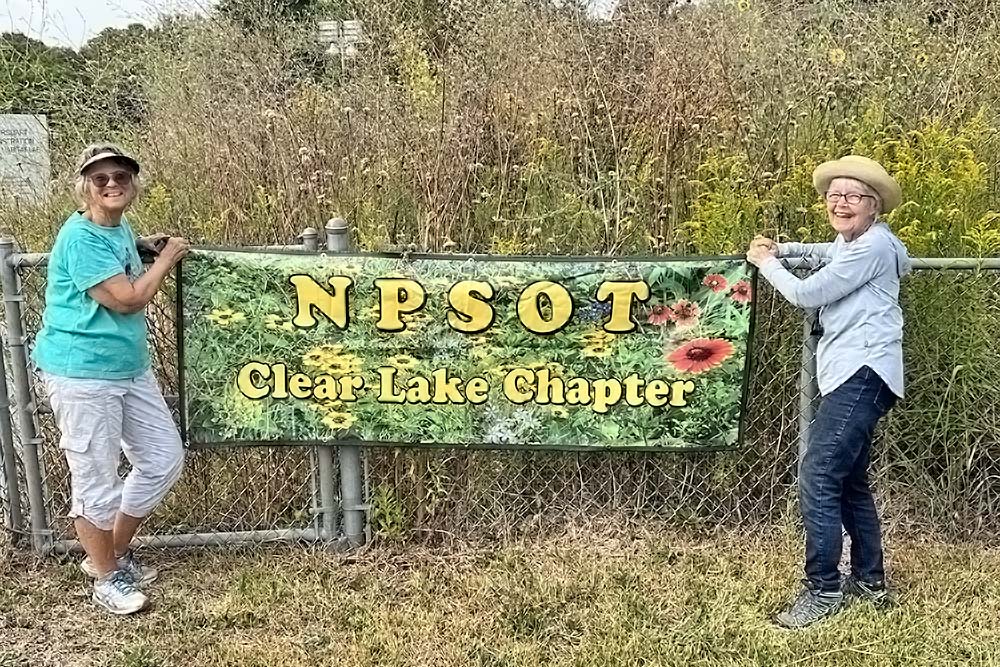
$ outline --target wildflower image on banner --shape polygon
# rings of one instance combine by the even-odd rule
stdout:
[[[318,443],[349,439],[371,444],[554,449],[722,449],[736,447],[740,441],[752,323],[753,274],[745,260],[732,258],[651,259],[463,257],[459,256],[329,255],[196,250],[183,262],[179,277],[182,419],[191,444]]]

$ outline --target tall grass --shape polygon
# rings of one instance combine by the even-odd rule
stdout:
[[[149,194],[137,213],[143,223],[214,242],[283,240],[337,212],[354,222],[360,244],[373,249],[396,245],[493,251],[630,253],[739,250],[755,231],[809,238],[826,235],[809,183],[810,169],[821,160],[853,150],[874,155],[901,176],[909,203],[889,219],[919,254],[988,254],[1000,248],[997,196],[997,103],[1000,91],[1000,8],[985,0],[859,3],[848,1],[709,2],[675,11],[657,11],[658,3],[628,2],[614,21],[590,21],[578,12],[528,0],[414,4],[397,0],[384,3],[348,3],[343,15],[361,18],[368,36],[356,60],[321,55],[309,23],[230,23],[220,15],[172,21],[130,52],[127,85],[114,77],[114,63],[105,52],[90,54],[85,103],[58,110],[54,148],[61,175],[78,145],[91,136],[112,134],[138,151],[148,169]],[[53,209],[4,213],[2,220],[41,247],[51,237]]]
[[[101,135],[135,149],[143,164],[148,188],[134,215],[140,229],[182,233],[199,242],[231,244],[286,242],[307,225],[318,226],[337,213],[352,222],[357,247],[372,250],[407,247],[501,253],[671,254],[740,252],[754,233],[811,241],[831,236],[809,180],[816,163],[852,151],[880,159],[903,185],[906,202],[887,218],[914,255],[991,256],[1000,251],[1000,4],[989,0],[890,0],[874,3],[845,0],[719,0],[665,11],[658,2],[627,2],[613,21],[591,21],[574,8],[536,0],[449,1],[436,2],[344,2],[341,16],[362,19],[367,38],[353,61],[322,55],[309,22],[229,21],[220,14],[172,20],[122,51],[84,50],[83,78],[51,95],[56,198],[43,207],[15,210],[0,203],[0,225],[33,251],[47,248],[68,208],[71,157],[85,141]],[[911,394],[892,423],[884,471],[893,490],[917,498],[923,515],[935,521],[986,521],[1000,501],[995,410],[988,401],[996,389],[997,280],[988,272],[964,283],[929,277],[906,292]],[[762,413],[775,418],[740,464],[744,477],[775,475],[772,488],[785,488],[791,478],[782,444],[794,421],[794,395],[768,388],[787,378],[788,349],[781,343],[782,369],[758,367],[759,386],[775,394]],[[446,466],[406,464],[420,489]],[[392,526],[403,523],[390,492],[382,489]],[[789,341],[798,325],[790,322],[774,337]],[[8,71],[29,65],[4,55]]]

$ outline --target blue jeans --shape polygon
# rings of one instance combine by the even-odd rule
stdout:
[[[840,585],[838,567],[842,551],[842,525],[851,539],[851,569],[854,576],[868,583],[882,583],[885,578],[880,524],[868,478],[868,471],[871,443],[876,424],[892,407],[897,399],[882,379],[866,365],[822,400],[811,429],[808,447],[801,460],[799,472],[799,497],[806,537],[806,558],[805,573],[810,586],[817,590],[836,591]]]

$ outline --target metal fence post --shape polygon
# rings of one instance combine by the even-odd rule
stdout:
[[[23,299],[17,274],[11,260],[14,250],[14,238],[4,237],[0,239],[0,281],[2,285],[6,324],[11,356],[12,372],[17,409],[18,424],[29,503],[29,515],[33,548],[40,554],[47,554],[50,549],[52,536],[48,522],[42,482],[39,448],[42,440],[38,437],[34,416],[34,404],[24,342],[21,303]]]
[[[336,537],[338,525],[338,505],[337,501],[334,474],[334,448],[329,446],[320,446],[315,449],[316,459],[316,470],[319,506],[315,509],[319,521],[317,527],[320,540],[331,540]],[[305,250],[314,252],[319,250],[318,233],[316,229],[309,227],[302,232],[301,238]]]
[[[0,334],[0,459],[3,465],[4,482],[8,504],[8,511],[5,522],[7,528],[16,538],[24,532],[23,518],[21,504],[20,486],[16,461],[17,454],[14,447],[10,408],[5,361],[5,355],[6,343]]]
[[[355,547],[363,545],[365,541],[366,507],[363,496],[363,470],[361,452],[361,447],[357,445],[341,444],[339,448],[340,477],[341,485],[341,499],[344,517],[343,522],[345,535],[349,546]],[[342,218],[336,217],[328,221],[325,228],[326,234],[326,247],[331,252],[347,252],[350,246],[348,222]]]
[[[802,360],[799,380],[798,459],[800,464],[807,447],[811,430],[811,425],[815,416],[819,396],[816,353],[819,336],[818,325],[818,312],[814,310],[809,310],[804,314],[803,321]]]

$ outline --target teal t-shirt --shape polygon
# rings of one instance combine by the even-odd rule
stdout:
[[[124,218],[119,226],[107,227],[93,223],[77,212],[70,216],[59,231],[49,259],[43,326],[37,338],[33,356],[38,367],[47,373],[66,377],[96,379],[128,379],[142,375],[150,366],[145,313],[121,314],[104,307],[87,293],[88,289],[117,274],[125,274],[131,283],[141,275],[142,266],[132,229]]]

